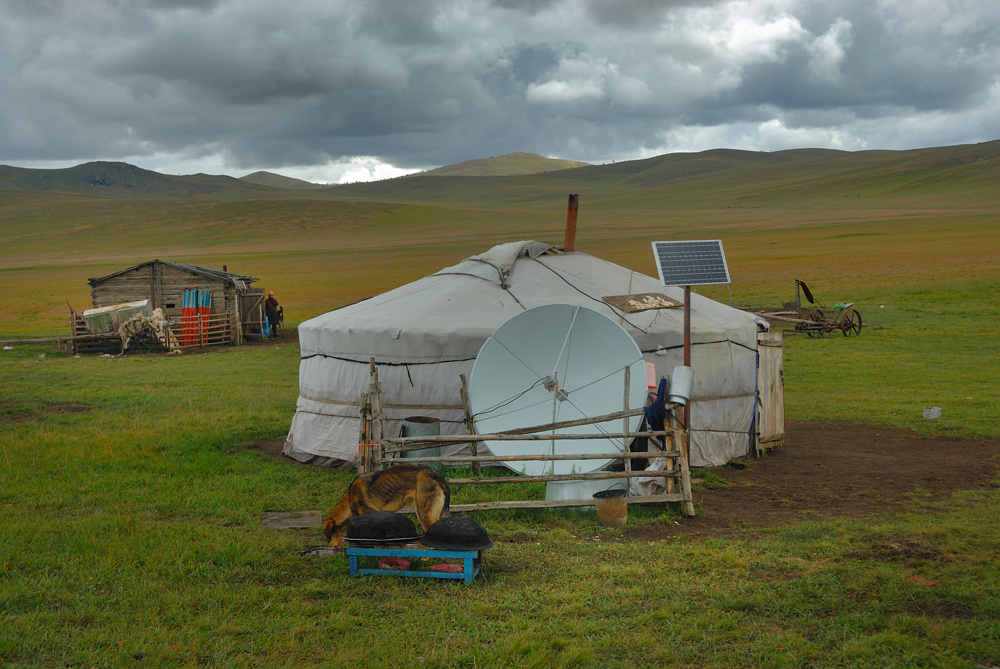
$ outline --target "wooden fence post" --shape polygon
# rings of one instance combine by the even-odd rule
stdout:
[[[359,475],[370,473],[371,469],[371,455],[370,451],[371,445],[370,435],[371,415],[371,408],[369,394],[366,392],[361,394],[361,429],[358,444],[358,460],[357,469]]]
[[[378,378],[378,372],[374,356],[370,359],[371,373],[371,379],[369,397],[372,412],[371,421],[371,471],[377,471],[383,468],[383,447],[381,442],[383,437],[383,419],[382,408],[381,385]]]
[[[630,378],[631,366],[625,366],[625,382],[623,404],[623,411],[628,412],[630,408]],[[627,415],[623,420],[623,452],[628,454],[629,450],[629,418]],[[624,465],[626,472],[632,472],[632,462],[630,458],[625,458]],[[631,480],[627,483],[631,484]]]
[[[72,345],[71,353],[75,355],[78,353],[77,342],[76,340],[77,336],[77,314],[67,299],[66,303],[70,311],[71,337],[71,347]]]
[[[679,451],[679,456],[681,467],[681,481],[684,500],[684,505],[683,510],[687,516],[695,516],[695,511],[692,499],[692,493],[690,483],[690,474],[688,454],[688,429],[686,425],[682,428],[679,428],[678,421],[674,415],[671,419],[672,426],[675,428],[674,434],[675,450]]]
[[[460,392],[464,413],[466,430],[469,435],[474,435],[473,418],[469,398],[467,378],[464,373],[459,375],[462,386]],[[474,475],[479,476],[481,472],[481,466],[478,460],[473,460],[472,465],[472,470]],[[473,457],[478,457],[478,442],[471,442],[471,448]]]

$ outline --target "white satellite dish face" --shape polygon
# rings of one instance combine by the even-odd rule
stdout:
[[[550,304],[530,309],[512,318],[494,332],[480,350],[471,375],[469,393],[477,431],[482,434],[601,415],[623,410],[625,369],[630,368],[629,409],[646,405],[647,379],[642,353],[631,336],[617,323],[599,312],[578,305]],[[493,454],[505,456],[554,454],[562,455],[624,452],[622,439],[486,441]],[[601,470],[611,460],[509,461],[510,467],[526,475],[567,474]],[[624,420],[559,429],[557,433],[623,432]],[[629,419],[629,430],[633,432],[640,422],[640,416]]]

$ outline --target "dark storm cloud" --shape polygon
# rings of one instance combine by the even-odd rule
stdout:
[[[1000,44],[1000,34],[995,23],[991,28],[984,25],[961,35],[929,34],[925,31],[900,31],[880,20],[873,5],[859,4],[850,8],[850,20],[835,14],[825,5],[819,20],[808,11],[800,16],[803,26],[813,25],[819,34],[833,30],[829,42],[839,39],[847,45],[836,70],[824,70],[822,57],[814,43],[797,43],[786,46],[787,56],[781,60],[757,63],[746,68],[741,86],[732,92],[731,99],[751,104],[771,104],[787,110],[817,110],[851,106],[863,117],[896,105],[918,110],[959,110],[975,103],[975,98],[995,81],[998,76],[996,50],[992,55],[992,66],[986,67],[967,53],[968,47],[981,54],[990,45]]]
[[[178,166],[213,160],[230,172],[324,164],[367,155],[400,167],[425,167],[520,150],[594,161],[716,146],[779,148],[798,143],[843,148],[899,148],[990,139],[1000,136],[1000,6],[992,0],[834,0],[828,3],[787,0],[539,0],[318,2],[279,3],[245,0],[0,1],[0,163],[152,157]]]
[[[601,25],[612,25],[630,28],[644,28],[661,23],[672,10],[693,6],[719,4],[722,0],[588,0],[585,5],[588,13],[595,23]]]
[[[564,0],[491,0],[489,4],[494,7],[524,12],[530,15],[536,14],[542,11],[551,9],[564,2]]]

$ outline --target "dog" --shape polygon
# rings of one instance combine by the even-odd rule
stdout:
[[[449,515],[450,497],[450,488],[447,482],[439,473],[429,466],[410,464],[398,464],[373,473],[356,477],[346,492],[330,513],[324,524],[324,535],[330,548],[342,548],[347,523],[354,517],[372,511],[396,511],[410,504],[414,506],[418,518],[425,531],[438,520]]]

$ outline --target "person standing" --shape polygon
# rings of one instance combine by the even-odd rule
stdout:
[[[264,304],[265,310],[265,314],[269,324],[270,339],[273,340],[277,337],[278,317],[278,308],[279,304],[277,300],[274,296],[274,292],[270,291]]]

